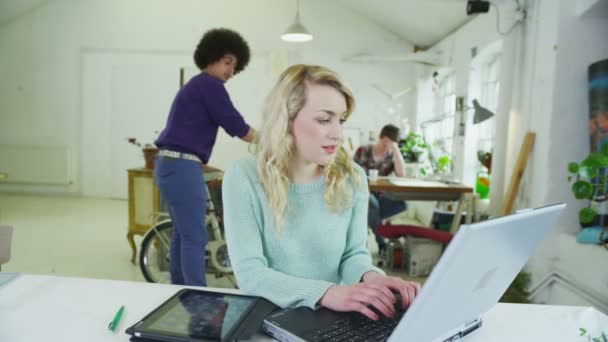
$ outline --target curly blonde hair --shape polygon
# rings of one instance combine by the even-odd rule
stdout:
[[[344,119],[348,119],[354,109],[354,98],[351,92],[344,84],[336,73],[324,67],[309,65],[293,65],[282,73],[266,100],[262,124],[257,140],[257,166],[262,186],[266,194],[270,208],[273,213],[277,230],[282,230],[284,216],[287,209],[287,195],[289,183],[289,166],[296,149],[294,137],[289,127],[306,102],[306,83],[330,86],[340,92],[344,97],[347,108]],[[349,180],[350,178],[357,188],[361,185],[351,159],[344,148],[340,146],[335,156],[323,169],[326,182],[324,197],[325,201],[332,212],[339,212],[352,206],[353,193]]]

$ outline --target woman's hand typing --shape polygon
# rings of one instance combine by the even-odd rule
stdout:
[[[396,314],[395,305],[396,299],[390,288],[384,285],[369,283],[359,283],[352,285],[335,285],[330,287],[321,299],[320,304],[335,311],[354,311],[359,312],[364,315],[373,320],[378,320],[379,316],[369,307],[373,307],[383,314],[388,317],[392,317]]]
[[[405,309],[409,306],[420,291],[420,284],[417,282],[406,281],[398,277],[387,276],[373,271],[363,274],[362,280],[364,284],[374,284],[380,286],[387,287],[390,291],[394,291],[400,293],[402,300],[402,308]]]

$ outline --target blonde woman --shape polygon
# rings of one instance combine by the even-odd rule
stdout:
[[[419,284],[388,276],[372,265],[371,258],[366,248],[368,199],[369,195],[365,173],[359,166],[353,163],[340,144],[342,123],[347,120],[354,108],[354,100],[350,91],[333,71],[319,66],[295,65],[283,72],[267,99],[256,156],[236,162],[226,173],[223,182],[223,191],[226,237],[233,268],[240,287],[245,292],[264,297],[282,307],[306,306],[312,308],[323,306],[336,311],[357,311],[374,320],[379,318],[370,305],[389,318],[394,316],[396,299],[393,291],[400,293],[404,307],[409,305],[419,291]]]

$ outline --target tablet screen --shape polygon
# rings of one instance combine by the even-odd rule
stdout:
[[[185,291],[164,305],[150,316],[137,330],[156,334],[185,337],[195,339],[220,341],[226,337],[241,319],[251,308],[255,302],[254,298],[226,294],[197,291]]]

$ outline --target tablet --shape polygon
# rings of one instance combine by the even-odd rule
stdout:
[[[247,329],[245,321],[250,321],[255,307],[263,299],[251,296],[221,293],[203,290],[183,289],[178,292],[126,331],[135,337],[168,341],[185,341],[190,342],[213,341],[231,341],[236,340],[238,332]]]

